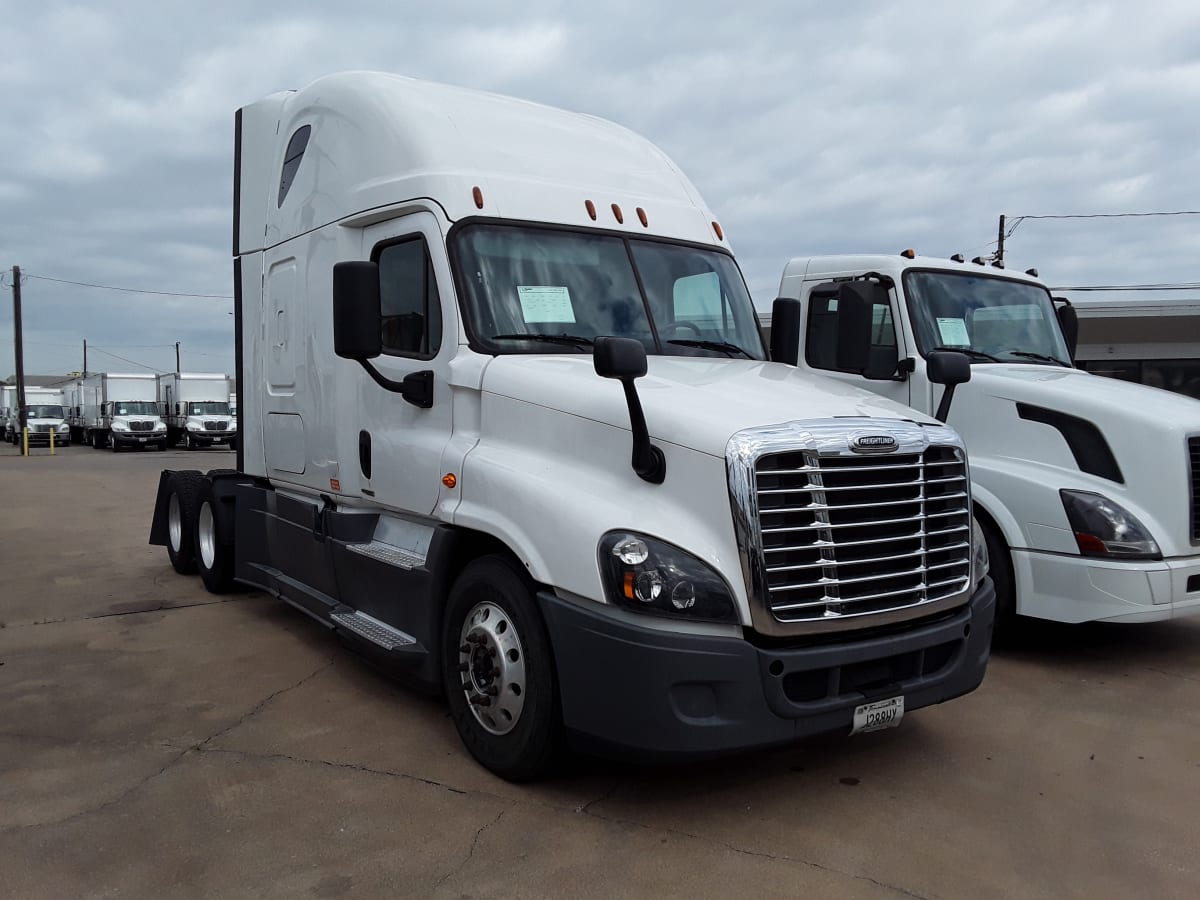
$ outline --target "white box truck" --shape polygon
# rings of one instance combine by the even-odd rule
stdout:
[[[0,385],[0,432],[6,442],[10,442],[9,418],[15,413],[17,391],[15,386],[5,385]]]
[[[175,446],[182,440],[186,449],[191,450],[212,446],[232,447],[236,443],[237,425],[230,409],[229,396],[230,379],[227,375],[207,373],[169,373],[158,376],[158,398],[162,414],[167,424],[169,442]]]
[[[156,376],[148,373],[97,373],[74,381],[65,389],[74,438],[97,449],[108,448],[115,452],[125,448],[152,447],[165,451],[167,443],[167,426],[158,413]]]
[[[162,472],[150,535],[182,573],[196,569],[212,592],[250,585],[289,601],[371,657],[445,697],[463,743],[482,764],[509,780],[534,777],[547,766],[560,739],[621,754],[671,759],[784,743],[822,731],[866,731],[897,724],[909,711],[966,693],[981,683],[989,654],[994,595],[972,524],[966,454],[954,430],[898,404],[768,360],[748,290],[719,224],[681,171],[649,141],[607,121],[506,98],[379,73],[326,76],[300,92],[275,94],[238,111],[235,124],[234,289],[241,432],[236,473]],[[940,375],[952,383],[970,374],[966,359],[950,354]]]
[[[922,257],[909,251],[896,255],[851,255],[797,258],[786,264],[778,295],[800,303],[787,326],[799,367],[930,413],[941,394],[927,378],[928,355],[945,346],[971,356],[972,378],[958,392],[949,422],[963,435],[970,453],[975,509],[986,536],[1001,625],[1015,614],[1065,622],[1099,621],[1147,622],[1200,613],[1200,402],[1177,394],[1091,375],[1072,366],[1077,320],[1070,305],[1056,306],[1036,272],[1019,273],[976,262]],[[783,340],[779,315],[771,324],[773,340]]]
[[[52,433],[56,447],[70,445],[70,424],[66,416],[63,389],[55,387],[25,387],[25,426],[28,431],[29,445],[50,445]],[[20,412],[17,406],[14,387],[11,410],[6,421],[5,440],[19,446],[22,441]]]

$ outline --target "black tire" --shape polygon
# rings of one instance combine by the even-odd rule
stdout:
[[[504,779],[515,782],[529,781],[548,772],[558,751],[560,723],[555,672],[550,643],[534,594],[534,585],[520,566],[505,556],[492,555],[475,560],[466,567],[451,590],[443,626],[443,684],[452,719],[465,746],[480,764]],[[521,696],[523,706],[508,733],[494,734],[479,720],[463,686],[471,677],[460,672],[460,647],[464,646],[462,635],[467,616],[482,602],[498,607],[520,642],[524,684],[501,682],[501,688]]]
[[[211,479],[202,479],[197,502],[193,552],[196,568],[207,590],[214,594],[227,594],[234,590],[234,538],[228,526],[223,526],[221,517],[217,513],[217,502]]]
[[[195,530],[199,498],[205,485],[204,477],[199,472],[174,472],[171,477],[167,497],[168,510],[167,549],[173,567],[179,574],[194,574],[196,570],[195,549]],[[172,523],[178,515],[177,525]]]
[[[115,435],[111,432],[109,432],[108,439],[109,445],[109,449],[114,453],[119,452],[119,447]]]
[[[990,521],[980,518],[979,523],[984,534],[989,560],[989,573],[994,585],[996,594],[996,606],[994,636],[1002,639],[1012,634],[1017,622],[1014,573],[1010,549],[999,531]]]

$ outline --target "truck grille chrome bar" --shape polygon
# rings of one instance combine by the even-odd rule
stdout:
[[[1200,543],[1200,436],[1188,438],[1188,448],[1190,463],[1191,499],[1191,540],[1195,543]]]
[[[800,422],[736,434],[727,453],[731,495],[756,629],[774,635],[832,631],[918,617],[964,602],[971,585],[971,511],[967,459],[959,437],[948,430],[908,423],[866,419],[810,423]],[[898,449],[888,454],[867,455],[851,450],[855,438],[865,433],[894,435]]]

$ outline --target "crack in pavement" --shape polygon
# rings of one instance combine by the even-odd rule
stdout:
[[[590,809],[596,804],[612,798],[614,796],[621,785],[620,779],[616,779],[612,785],[603,793],[599,796],[576,808],[576,813],[591,814]]]
[[[173,605],[161,605],[151,608],[89,615],[73,618],[47,619],[30,622],[9,624],[5,627],[13,629],[96,620],[120,617],[140,615],[157,612],[189,609],[200,607],[225,604],[243,599],[242,597],[228,597],[220,599]]]
[[[482,834],[487,830],[498,823],[509,809],[505,808],[501,810],[493,820],[481,826],[475,833],[467,853],[462,861],[438,880],[434,885],[435,889],[442,886],[448,880],[462,871],[474,855],[477,845]]]

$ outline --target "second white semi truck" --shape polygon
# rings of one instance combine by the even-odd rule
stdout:
[[[236,442],[237,430],[236,420],[230,409],[230,378],[220,373],[168,373],[158,376],[158,400],[167,428],[169,441],[173,446],[182,441],[187,450],[213,446],[233,447]]]
[[[803,370],[871,391],[925,413],[935,411],[942,391],[928,377],[929,357],[947,347],[970,356],[972,379],[958,391],[949,421],[963,436],[970,452],[976,514],[986,534],[1001,624],[1018,615],[1061,621],[1149,622],[1200,613],[1200,402],[1178,394],[1091,375],[1072,366],[1077,321],[1069,304],[1057,307],[1036,272],[1020,273],[958,258],[936,259],[905,252],[897,255],[852,255],[797,258],[786,264],[778,295],[800,302],[788,325],[772,321],[772,340],[790,339],[790,356]]]
[[[158,413],[156,375],[146,373],[98,373],[74,380],[66,389],[67,404],[75,439],[96,449],[108,448],[115,452],[121,449],[143,447],[165,450],[167,443],[167,426]]]
[[[694,187],[656,146],[612,123],[521,101],[382,74],[350,72],[256,102],[238,111],[235,128],[234,279],[241,436],[235,473],[162,472],[151,532],[179,572],[197,571],[212,592],[247,584],[284,598],[371,658],[444,695],[464,745],[484,766],[509,779],[544,772],[561,740],[623,754],[671,759],[784,743],[823,731],[859,732],[897,725],[910,711],[972,691],[985,676],[994,604],[981,535],[972,526],[968,464],[960,437],[942,422],[875,395],[768,359],[749,294],[721,227]],[[934,360],[933,376],[953,384],[970,374],[965,358],[949,353]]]

